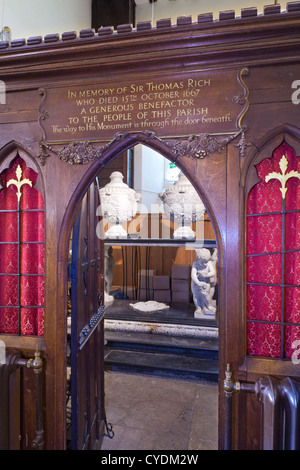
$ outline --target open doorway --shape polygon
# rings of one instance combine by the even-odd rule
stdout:
[[[104,240],[105,258],[105,343],[106,395],[108,419],[116,429],[115,437],[111,442],[104,440],[105,449],[130,448],[133,443],[125,429],[132,429],[132,436],[138,433],[136,446],[141,445],[145,449],[145,438],[156,432],[152,426],[158,425],[157,435],[161,434],[163,428],[159,420],[166,414],[175,427],[172,432],[176,435],[176,426],[180,426],[179,421],[167,410],[170,405],[179,410],[181,404],[158,398],[159,393],[165,395],[164,386],[180,391],[186,382],[205,407],[201,412],[196,401],[189,403],[190,409],[197,410],[203,418],[196,424],[197,418],[191,413],[187,416],[183,413],[191,441],[180,439],[176,444],[182,449],[198,449],[200,440],[205,448],[217,448],[217,428],[218,332],[218,260],[217,245],[212,224],[208,214],[199,196],[177,166],[162,155],[143,145],[138,144],[105,167],[105,173],[99,173],[101,207],[99,232]],[[127,191],[133,199],[128,216],[111,217],[113,211],[109,204],[114,190],[119,193],[124,190],[123,199]],[[154,437],[149,442],[150,448],[160,450],[159,446],[172,445],[170,440],[158,442]],[[201,278],[200,257],[205,257],[203,270],[212,270],[205,278]],[[198,292],[191,278],[195,270],[200,278]],[[149,423],[149,427],[134,429],[134,415],[139,423]],[[206,432],[206,439],[198,434],[199,426]],[[140,415],[135,401],[143,401]],[[147,413],[150,409],[157,418],[153,421]],[[182,207],[178,207],[182,201],[186,212],[182,215]],[[167,208],[168,197],[171,193],[172,201]],[[191,205],[198,205],[192,215]],[[209,409],[210,418],[203,417]],[[177,398],[182,401],[182,394],[178,393]],[[135,389],[135,393],[129,392],[130,388]]]
[[[176,165],[148,147],[139,144],[124,155],[119,157],[119,165],[115,160],[112,166],[106,165],[106,178],[99,177],[101,199],[101,222],[98,227],[105,244],[105,291],[106,315],[105,328],[107,335],[111,331],[130,331],[131,327],[142,332],[151,331],[152,335],[162,331],[164,335],[199,337],[218,339],[218,260],[217,247],[213,227],[205,207],[192,185]],[[122,201],[128,197],[132,200],[120,207],[117,199],[122,192]],[[119,215],[114,214],[113,204],[118,205]],[[206,263],[200,280],[201,262]],[[196,268],[199,279],[193,279]],[[151,327],[152,323],[159,324],[160,328]]]
[[[94,240],[104,250],[100,270],[104,269],[104,304],[105,314],[99,329],[105,340],[104,363],[106,372],[115,371],[130,373],[142,373],[146,381],[145,375],[192,381],[195,388],[199,382],[215,383],[214,391],[208,398],[217,414],[218,346],[218,265],[217,246],[212,225],[203,203],[191,184],[174,164],[158,153],[143,145],[139,144],[115,158],[100,171],[86,194],[98,194],[91,208],[97,220],[92,227]],[[118,195],[122,194],[122,214],[115,218],[111,216],[115,209],[104,197],[113,195],[114,189]],[[72,422],[79,417],[81,409],[72,412],[71,387],[67,387],[68,391],[67,425],[72,432]],[[197,289],[192,281],[193,270],[200,273],[199,262],[204,256],[205,270],[210,271],[205,280],[201,278]],[[70,280],[72,278],[72,263],[77,262],[74,252],[74,242],[75,224],[71,235],[69,251]],[[85,238],[83,233],[82,266],[87,264]],[[184,218],[179,212],[183,209],[174,207],[180,204],[186,195]],[[69,333],[69,345],[74,337],[73,314]],[[125,192],[129,192],[134,199],[125,206]],[[69,290],[70,312],[76,300]],[[178,191],[179,197],[172,206],[172,198]],[[81,294],[85,295],[85,281],[83,277]],[[105,421],[107,434],[112,437],[109,426]],[[113,415],[106,417],[113,426]],[[171,193],[171,203],[167,205],[167,197]],[[110,400],[113,396],[108,392],[105,400]],[[72,362],[68,360],[72,378]],[[100,194],[100,206],[95,202]],[[101,379],[98,388],[104,387]],[[103,420],[106,419],[103,405]],[[127,209],[129,215],[123,216]],[[69,379],[68,386],[73,382]]]

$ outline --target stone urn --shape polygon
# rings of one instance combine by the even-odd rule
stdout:
[[[188,180],[183,173],[180,173],[178,181],[168,188],[167,188],[165,192],[159,194],[160,199],[163,201],[164,207],[164,211],[167,217],[179,224],[177,229],[174,232],[173,237],[177,239],[195,239],[195,232],[191,229],[190,224],[199,220],[202,218],[205,212],[205,207],[193,186]]]
[[[110,182],[104,187],[100,189],[101,212],[104,219],[111,224],[110,228],[105,232],[105,236],[112,239],[117,238],[127,238],[127,231],[123,228],[122,223],[128,222],[136,215],[141,195],[127,185],[123,181],[123,176],[121,172],[115,171],[110,176]]]

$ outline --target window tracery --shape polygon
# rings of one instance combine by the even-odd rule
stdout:
[[[295,342],[300,339],[300,158],[297,158],[293,148],[284,141],[281,145],[275,149],[271,158],[263,160],[257,167],[257,172],[261,181],[252,188],[248,197],[247,210],[246,288],[247,330],[247,351],[248,355],[288,359],[292,357]]]
[[[41,193],[34,187],[37,180],[38,174],[32,169],[26,166],[25,162],[18,153],[9,167],[0,174],[2,188],[0,192],[0,333],[22,335],[37,335],[42,336],[44,332],[44,203]]]

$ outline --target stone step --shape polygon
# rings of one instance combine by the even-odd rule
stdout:
[[[170,304],[168,309],[150,312],[141,312],[132,308],[132,305],[138,301],[130,300],[121,300],[115,299],[113,304],[105,308],[105,319],[112,321],[129,321],[145,323],[168,324],[179,325],[180,327],[189,325],[196,328],[200,326],[207,327],[217,327],[217,322],[213,317],[207,316],[207,318],[198,319],[194,317],[195,308],[194,304],[182,304],[178,303],[174,304]]]
[[[198,379],[200,378],[217,381],[218,377],[218,344],[214,341],[193,340],[190,338],[167,338],[162,336],[156,335],[113,333],[106,333],[105,360],[105,365],[106,369],[151,373],[168,376],[170,375],[185,378]]]
[[[185,351],[190,354],[200,354],[214,358],[218,358],[218,340],[187,337],[161,335],[159,334],[153,334],[129,332],[121,332],[105,331],[105,341],[107,346],[111,348],[133,349],[148,350],[158,351],[160,349],[163,351],[173,352],[177,354],[181,351]]]

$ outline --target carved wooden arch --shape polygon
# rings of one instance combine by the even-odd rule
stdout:
[[[276,148],[281,144],[283,140],[286,140],[289,145],[295,149],[296,153],[300,155],[300,128],[294,126],[286,123],[275,128],[268,132],[263,138],[256,142],[246,160],[241,177],[241,185],[245,190],[245,198],[253,186],[260,181],[256,172],[256,165],[266,158],[270,158],[275,148]]]
[[[22,153],[25,157],[28,157],[28,163],[30,163],[30,167],[35,170],[33,171],[39,172],[39,169],[35,159],[33,157],[28,151],[25,147],[18,142],[14,140],[12,140],[6,144],[1,148],[0,149],[0,164],[2,167],[4,159],[9,159],[9,158],[13,159],[14,157],[13,153],[19,150],[20,156],[22,156]]]
[[[174,152],[172,145],[168,145],[163,139],[158,138],[151,132],[141,132],[137,133],[118,134],[116,138],[108,144],[104,146],[104,150],[101,153],[101,157],[95,161],[84,175],[73,194],[66,210],[61,228],[58,246],[59,248],[59,258],[64,260],[71,231],[81,201],[91,182],[103,168],[121,153],[139,144],[144,145],[158,152],[163,156],[176,164],[190,181],[199,195],[205,206],[211,221],[216,238],[218,250],[219,261],[219,265],[223,267],[223,244],[221,235],[216,218],[210,204],[209,197],[203,190],[198,181],[192,172],[192,165],[189,165],[190,159],[187,157],[179,158]],[[85,141],[84,146],[90,143]]]
[[[300,129],[289,124],[283,124],[271,130],[253,145],[251,151],[248,155],[242,172],[240,181],[241,191],[241,204],[240,231],[243,242],[241,245],[241,268],[242,279],[246,280],[246,265],[245,261],[246,251],[246,226],[247,202],[248,196],[252,188],[261,181],[257,174],[256,166],[264,160],[272,157],[273,151],[285,141],[295,150],[297,155],[300,156]],[[246,294],[245,290],[246,286],[245,281],[242,285],[242,314],[244,329],[246,332],[245,318],[246,320]],[[243,337],[243,354],[246,354],[246,334]]]

